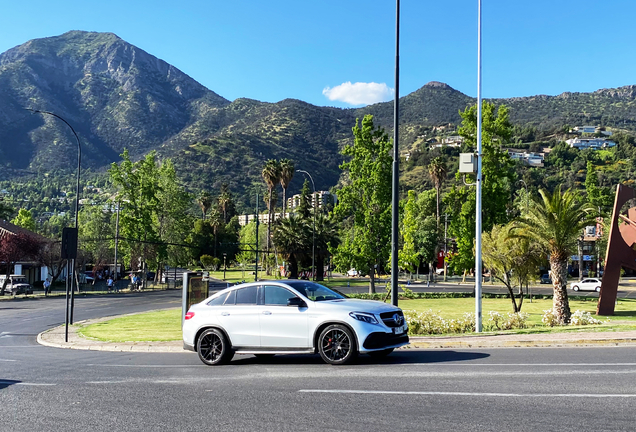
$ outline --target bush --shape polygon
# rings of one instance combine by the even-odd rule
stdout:
[[[544,314],[542,317],[542,323],[546,326],[553,327],[557,325],[558,325],[558,320],[557,322],[556,316],[553,312],[551,308],[550,310],[544,310]]]
[[[474,314],[470,313],[465,313],[461,318],[448,320],[443,319],[438,313],[429,310],[427,311],[418,313],[414,311],[404,311],[406,320],[409,326],[409,334],[436,334],[459,333],[475,332],[475,321]]]
[[[508,313],[505,317],[504,315],[494,311],[489,311],[489,318],[484,327],[489,331],[506,330],[527,328],[527,319],[529,318],[529,314],[525,313]]]
[[[602,321],[597,319],[593,318],[589,312],[585,312],[577,310],[572,314],[570,324],[573,325],[597,325],[602,323]]]

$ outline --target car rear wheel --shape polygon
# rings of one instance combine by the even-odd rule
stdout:
[[[600,293],[601,289],[600,285],[599,287],[598,285],[595,289],[596,292]]]
[[[385,350],[369,352],[368,354],[372,357],[375,358],[382,358],[387,356],[393,352],[394,350],[394,348],[389,348],[391,349],[385,349]]]
[[[579,291],[579,286],[576,286],[576,285],[572,287],[573,291]]]
[[[319,352],[323,360],[327,363],[333,365],[340,365],[349,363],[357,357],[357,350],[355,344],[355,340],[350,330],[342,325],[337,324],[326,327],[321,333],[318,340],[319,348]]]
[[[199,357],[203,363],[210,366],[228,363],[230,361],[234,354],[228,341],[224,334],[220,331],[216,329],[207,329],[199,336],[197,344],[197,350]]]

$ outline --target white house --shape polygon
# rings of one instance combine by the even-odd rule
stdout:
[[[613,147],[617,144],[615,142],[607,140],[603,138],[574,138],[565,141],[570,147],[580,149],[600,149]]]

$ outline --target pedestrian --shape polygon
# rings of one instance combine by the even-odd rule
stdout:
[[[43,283],[44,290],[45,296],[46,298],[48,295],[51,284],[48,278],[47,277]]]
[[[108,293],[109,291],[110,293],[113,288],[113,284],[114,282],[112,277],[110,275],[107,280]]]

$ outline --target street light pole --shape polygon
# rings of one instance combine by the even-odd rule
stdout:
[[[482,304],[481,300],[482,292],[482,224],[482,131],[482,98],[481,93],[482,81],[481,74],[482,70],[481,39],[482,11],[481,4],[481,0],[478,0],[478,64],[477,113],[477,165],[476,188],[476,226],[475,235],[476,239],[475,244],[476,248],[475,271],[475,332],[482,332]]]
[[[399,124],[399,45],[400,7],[400,0],[396,0],[396,42],[395,65],[395,85],[394,108],[394,132],[392,174],[392,221],[391,264],[391,299],[394,306],[398,306],[398,274],[399,270],[398,263],[398,232],[399,210],[399,152],[398,148]]]
[[[316,281],[315,270],[315,236],[316,214],[317,200],[316,195],[316,191],[315,184],[311,175],[307,171],[301,170],[295,170],[298,172],[306,174],[310,179],[312,183],[313,191],[313,198],[312,202],[313,212],[313,228],[312,237],[313,235],[312,244],[312,270],[313,280]]]
[[[60,116],[52,112],[44,111],[28,108],[26,110],[37,113],[50,115],[64,122],[72,131],[77,141],[78,149],[77,179],[76,189],[75,212],[75,229],[77,232],[78,226],[78,211],[79,207],[80,185],[81,159],[81,146],[79,138],[75,130],[70,123]],[[70,324],[73,324],[74,296],[73,277],[71,277],[70,290],[70,299],[71,303],[70,310]],[[71,266],[74,276],[75,264],[75,257],[71,261]],[[68,304],[67,300],[67,327],[69,321]],[[68,341],[68,335],[66,335],[66,341]]]

